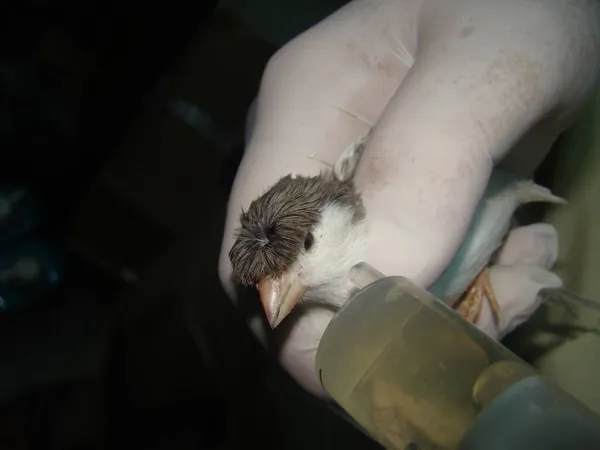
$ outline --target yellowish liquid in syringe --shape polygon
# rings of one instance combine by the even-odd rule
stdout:
[[[432,315],[426,316],[426,323],[422,323],[418,313],[395,330],[390,330],[390,343],[375,359],[348,396],[347,411],[362,423],[370,434],[380,437],[379,441],[387,444],[388,448],[402,449],[414,447],[420,450],[454,448],[479,411],[472,399],[472,390],[475,381],[489,364],[486,354],[476,344],[463,334],[445,324],[440,316],[440,324],[432,324]],[[431,333],[423,333],[423,327],[430,329]]]
[[[508,351],[457,319],[455,313],[439,302],[410,291],[405,282],[388,279],[368,289],[367,294],[378,301],[368,308],[351,310],[338,325],[334,324],[326,345],[320,350],[322,377],[325,387],[366,432],[387,448],[405,450],[448,450],[455,449],[482,409],[514,381],[532,373],[530,369]],[[366,294],[362,301],[369,302]],[[343,351],[352,347],[352,352]]]

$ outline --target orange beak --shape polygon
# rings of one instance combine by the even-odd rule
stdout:
[[[308,288],[302,284],[293,281],[291,276],[287,274],[283,274],[277,278],[268,278],[261,280],[258,284],[258,288],[261,302],[271,328],[276,328],[281,322],[292,310],[301,299]]]

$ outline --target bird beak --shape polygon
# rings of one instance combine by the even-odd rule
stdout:
[[[284,274],[276,278],[265,278],[258,283],[258,288],[261,302],[271,328],[276,328],[281,322],[293,309],[303,296],[307,289],[302,283],[294,282],[289,274]]]

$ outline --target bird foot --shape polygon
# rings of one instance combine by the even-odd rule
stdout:
[[[475,324],[481,312],[484,298],[487,298],[489,304],[492,310],[493,319],[497,325],[499,323],[500,309],[489,278],[489,270],[486,266],[474,280],[458,305],[456,312],[470,322]]]

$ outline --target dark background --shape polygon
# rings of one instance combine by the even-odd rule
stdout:
[[[216,10],[216,1],[172,2],[111,1],[89,2],[31,0],[5,3],[0,14],[0,182],[25,184],[44,204],[44,221],[22,240],[39,239],[57,246],[68,264],[62,283],[24,310],[0,314],[0,449],[127,449],[298,448],[375,448],[374,444],[298,388],[263,352],[221,290],[216,271],[227,195],[243,150],[243,129],[247,109],[256,94],[262,70],[278,45],[259,37],[225,8]],[[321,16],[336,8],[324,5]]]

